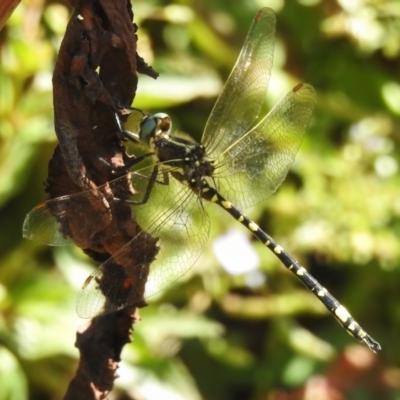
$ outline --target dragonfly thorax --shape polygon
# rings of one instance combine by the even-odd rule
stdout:
[[[190,186],[195,192],[200,192],[203,178],[212,176],[214,172],[214,165],[206,155],[204,147],[193,141],[183,138],[175,136],[164,137],[160,135],[154,139],[153,146],[156,156],[161,164],[169,171],[174,178]]]
[[[164,113],[159,113],[146,116],[141,122],[139,134],[141,141],[152,147],[158,162],[176,179],[187,184],[198,193],[201,189],[203,177],[212,177],[215,168],[212,162],[206,155],[205,148],[201,145],[189,137],[173,136],[169,134],[172,126],[170,117]]]

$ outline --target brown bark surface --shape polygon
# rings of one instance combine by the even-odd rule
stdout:
[[[20,0],[1,0],[0,3],[0,30],[3,28],[8,19],[11,15],[17,6],[20,2]]]
[[[53,96],[55,119],[55,128],[59,143],[49,164],[46,189],[51,199],[83,192],[88,193],[81,196],[73,196],[65,209],[61,223],[63,234],[68,236],[94,260],[103,262],[128,243],[141,231],[128,204],[114,199],[129,199],[134,192],[129,174],[115,185],[108,183],[114,179],[123,176],[125,172],[118,173],[113,169],[123,166],[133,158],[127,154],[120,137],[115,117],[117,112],[122,121],[130,112],[129,108],[134,98],[137,85],[137,59],[140,65],[140,72],[153,77],[158,76],[136,53],[136,26],[132,23],[133,13],[129,2],[125,0],[78,0],[69,2],[74,9],[62,43],[53,76]],[[140,268],[139,278],[133,283],[138,302],[128,309],[94,318],[77,336],[76,345],[80,352],[80,362],[76,375],[69,386],[64,399],[104,399],[112,388],[122,348],[130,339],[132,324],[139,319],[137,308],[145,304],[143,296],[150,261],[143,268],[143,260],[151,260],[157,253],[157,239],[143,234],[146,255],[136,248],[129,249],[123,258],[112,264],[111,269]],[[114,270],[108,277],[105,273],[98,281],[98,286],[105,296],[116,275]],[[108,162],[112,167],[107,166],[100,158]],[[91,223],[83,223],[82,216]]]

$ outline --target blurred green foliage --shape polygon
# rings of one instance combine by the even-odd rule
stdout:
[[[247,212],[339,298],[372,336],[381,343],[380,366],[370,372],[381,384],[373,390],[367,383],[347,386],[344,397],[351,400],[400,399],[400,239],[400,180],[399,176],[400,108],[400,2],[387,0],[327,1],[317,0],[181,1],[141,0],[133,3],[139,38],[139,53],[161,74],[157,82],[142,76],[134,106],[148,110],[169,112],[177,128],[199,138],[215,100],[236,59],[255,12],[262,6],[269,6],[277,12],[277,32],[274,69],[266,103],[271,106],[298,82],[306,81],[316,87],[319,103],[291,173],[275,195]],[[213,222],[209,247],[191,271],[142,311],[143,321],[136,326],[133,344],[126,347],[115,394],[152,399],[291,399],[288,393],[336,370],[342,353],[353,341],[313,297],[259,243],[251,242],[260,260],[260,269],[266,282],[255,290],[250,284],[250,274],[234,276],[223,271],[213,252],[214,239],[232,230],[241,230],[237,223],[211,205],[207,208]],[[43,182],[46,178],[47,165],[56,144],[52,113],[51,74],[70,11],[62,2],[23,1],[0,33],[0,387],[0,399],[49,399],[62,397],[76,366],[75,331],[80,323],[74,309],[76,293],[93,265],[78,249],[48,248],[21,239],[21,226],[27,212],[45,197]],[[345,370],[338,369],[335,378],[345,380]],[[252,238],[244,231],[243,246]],[[331,399],[319,396],[298,398]]]

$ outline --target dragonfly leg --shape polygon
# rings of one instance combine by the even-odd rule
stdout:
[[[169,183],[169,176],[168,172],[164,171],[162,171],[162,173],[163,181],[161,181],[157,180],[157,178],[159,170],[158,166],[156,165],[153,170],[149,180],[149,184],[147,186],[146,191],[143,198],[141,202],[136,202],[136,204],[146,204],[150,196],[150,195],[155,183],[161,184],[164,185],[168,185]]]
[[[139,134],[126,130],[124,128],[119,117],[118,113],[115,113],[115,118],[118,126],[120,139],[127,140],[129,140],[133,142],[138,143],[140,142],[140,139]],[[138,111],[142,113],[144,117],[147,114],[142,111],[142,110],[135,108],[129,108],[132,110]]]
[[[163,171],[162,174],[163,180],[161,180],[155,179],[155,183],[162,185],[169,185],[169,173],[165,171]],[[150,181],[151,177],[150,178],[146,175],[144,175],[140,173],[135,171],[133,175],[138,176],[142,178],[149,179]]]
[[[162,172],[163,180],[161,181],[157,180],[158,170],[158,166],[155,166],[150,177],[144,175],[136,172],[133,175],[133,187],[134,185],[134,177],[137,176],[149,180],[149,182],[146,188],[146,190],[142,200],[139,201],[135,200],[124,200],[124,202],[131,204],[137,205],[141,205],[146,204],[150,196],[150,195],[155,183],[163,185],[168,185],[169,183],[169,177],[168,172],[164,171]],[[116,200],[120,200],[117,198],[113,199]]]
[[[103,158],[98,156],[98,160],[104,164],[112,170],[112,171],[117,172],[128,172],[132,167],[141,162],[145,159],[149,157],[154,155],[154,153],[147,153],[139,157],[134,158],[127,163],[123,166],[119,167],[114,167],[107,161]]]

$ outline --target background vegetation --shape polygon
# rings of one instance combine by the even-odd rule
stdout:
[[[318,94],[318,106],[291,173],[275,195],[247,212],[340,299],[383,348],[376,358],[359,348],[315,299],[269,254],[232,220],[211,206],[207,207],[213,222],[209,245],[193,270],[157,298],[142,313],[143,321],[135,327],[134,342],[125,349],[115,398],[166,399],[348,399],[353,400],[400,399],[400,202],[399,153],[400,131],[400,2],[385,0],[322,1],[314,0],[179,1],[141,0],[133,3],[139,38],[139,52],[161,75],[157,82],[142,76],[134,106],[148,110],[169,112],[176,127],[199,138],[216,98],[235,61],[253,17],[259,7],[268,6],[277,12],[277,33],[274,68],[267,102],[272,105],[298,82],[306,81],[314,86]],[[76,367],[75,331],[83,321],[76,316],[74,307],[77,290],[94,265],[76,248],[50,248],[21,239],[21,228],[26,212],[45,198],[43,183],[48,163],[56,143],[52,118],[51,74],[70,11],[62,1],[23,1],[0,34],[0,388],[0,399],[60,399]],[[244,270],[232,272],[231,260],[220,262],[216,256],[225,242]]]

